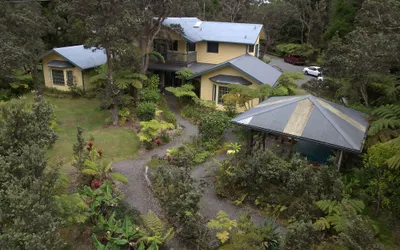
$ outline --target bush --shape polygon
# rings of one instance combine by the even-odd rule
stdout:
[[[190,241],[197,239],[200,234],[199,232],[202,226],[199,222],[199,203],[201,195],[194,184],[194,180],[190,177],[189,173],[179,168],[172,166],[165,166],[157,169],[154,175],[154,192],[159,199],[161,204],[164,208],[172,223],[176,225],[177,228],[181,228],[179,235],[184,239]]]
[[[149,121],[155,118],[156,105],[154,103],[146,102],[140,102],[137,108],[137,117],[142,121]]]
[[[69,86],[69,92],[71,93],[72,97],[81,97],[85,95],[85,91],[81,87],[74,84]]]
[[[283,244],[282,249],[312,249],[313,246],[319,244],[320,240],[318,232],[314,230],[311,222],[307,222],[299,221],[301,222],[296,222],[292,224],[288,227],[283,239]]]
[[[186,105],[182,108],[181,113],[182,117],[186,119],[191,121],[192,123],[197,124],[201,121],[202,115],[200,109],[193,105],[188,105],[190,104]]]
[[[199,133],[203,140],[207,141],[208,140],[217,139],[221,140],[225,130],[230,126],[230,118],[225,112],[219,111],[214,111],[214,112],[207,114],[203,119],[199,126]]]
[[[167,110],[163,110],[162,115],[163,120],[174,125],[176,128],[177,122],[177,121],[176,117],[174,113],[168,109]]]
[[[140,97],[142,102],[146,102],[157,103],[161,97],[161,94],[160,94],[158,89],[143,88],[141,92],[141,97]]]
[[[318,50],[314,48],[310,45],[304,44],[295,44],[290,43],[286,44],[280,44],[275,47],[276,52],[277,52],[280,57],[283,57],[289,54],[295,54],[300,56],[308,60],[315,60],[318,56]]]
[[[295,158],[289,162],[269,151],[259,150],[247,155],[242,152],[236,154],[229,160],[222,163],[217,175],[217,193],[221,195],[236,199],[247,193],[246,199],[264,208],[267,208],[278,217],[279,213],[275,213],[274,209],[278,207],[285,207],[285,216],[306,219],[312,218],[318,211],[313,202],[326,199],[331,200],[340,200],[343,192],[343,185],[339,173],[329,166],[320,166],[316,167],[309,164],[306,160]]]

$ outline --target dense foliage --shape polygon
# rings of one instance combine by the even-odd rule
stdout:
[[[14,100],[2,106],[0,121],[0,207],[0,245],[7,249],[58,249],[62,246],[58,230],[61,222],[55,198],[55,188],[58,177],[58,170],[46,164],[46,149],[55,143],[57,136],[54,129],[54,119],[51,106],[40,97],[36,96],[35,101],[29,106],[25,100]]]

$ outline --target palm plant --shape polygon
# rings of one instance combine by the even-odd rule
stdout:
[[[101,181],[108,179],[109,180],[116,180],[125,183],[129,182],[128,181],[128,179],[123,175],[119,173],[112,173],[111,170],[112,162],[106,165],[99,164],[95,162],[89,160],[85,160],[84,165],[84,169],[80,172],[82,172],[82,174],[90,175],[96,178]]]

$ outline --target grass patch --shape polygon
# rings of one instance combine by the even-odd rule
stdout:
[[[72,160],[72,146],[76,141],[77,125],[81,126],[84,130],[85,139],[90,140],[93,136],[96,148],[104,150],[103,156],[105,162],[125,159],[134,158],[140,147],[140,141],[134,130],[126,128],[104,127],[105,120],[109,115],[108,110],[100,110],[99,105],[99,101],[95,99],[76,98],[72,99],[62,99],[51,97],[45,97],[53,106],[56,117],[57,117],[59,138],[53,147],[48,151],[49,163],[56,163],[61,162],[63,170],[71,170],[74,168],[69,164]],[[27,95],[28,100],[33,100],[33,95]]]

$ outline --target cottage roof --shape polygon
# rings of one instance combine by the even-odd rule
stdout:
[[[96,67],[106,63],[107,61],[104,49],[92,47],[90,48],[86,48],[82,45],[77,45],[75,46],[71,46],[65,47],[55,48],[45,53],[42,58],[47,55],[54,52],[58,54],[64,58],[73,65],[82,69],[87,69]]]

